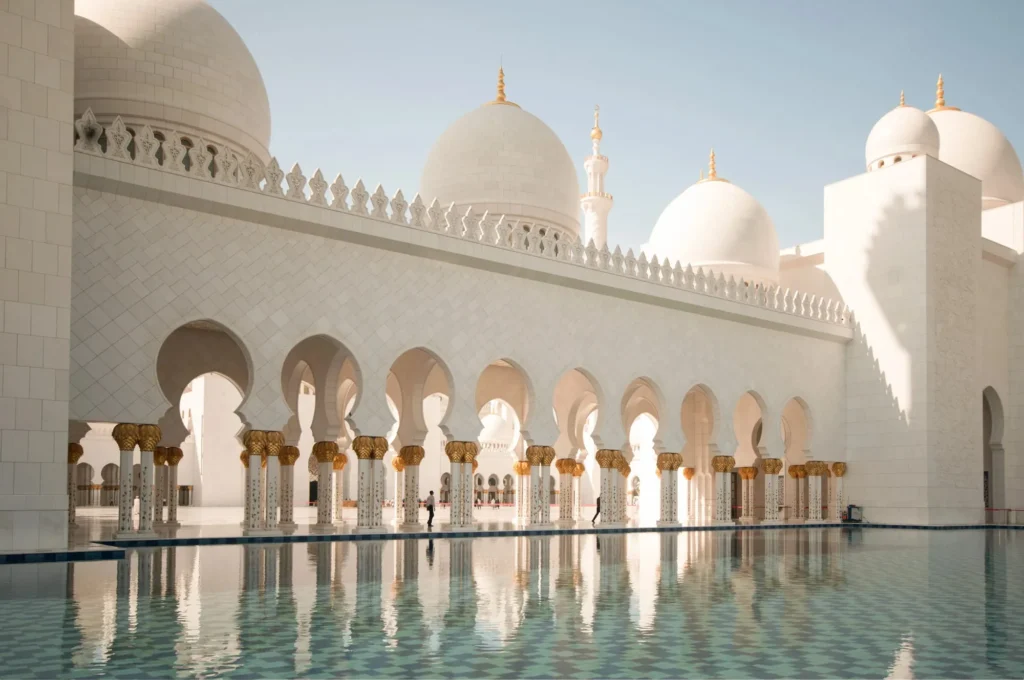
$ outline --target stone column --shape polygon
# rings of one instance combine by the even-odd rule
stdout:
[[[834,462],[831,468],[833,475],[835,490],[834,496],[835,500],[836,511],[833,515],[833,521],[838,522],[842,522],[843,513],[847,511],[844,489],[844,477],[847,470],[847,464],[844,462]]]
[[[542,488],[542,469],[547,447],[536,445],[527,447],[526,456],[530,466],[530,486],[528,523],[532,526],[543,525],[541,504],[546,490]]]
[[[479,451],[478,442],[464,442],[463,467],[464,483],[463,488],[464,494],[463,517],[463,527],[472,527],[474,522],[474,513],[476,496],[475,473],[479,465],[477,458]]]
[[[314,444],[312,454],[318,462],[317,521],[312,530],[321,533],[333,533],[334,529],[332,513],[333,509],[333,472],[334,462],[338,454],[338,447],[335,441],[321,441]],[[360,463],[359,514],[363,513],[364,492],[363,487],[364,471],[361,459]],[[366,491],[367,497],[370,491]]]
[[[67,484],[69,500],[68,501],[68,525],[71,526],[76,523],[76,502],[77,488],[76,473],[77,463],[84,454],[84,450],[80,444],[73,442],[68,444],[68,480]]]
[[[279,527],[283,529],[293,529],[298,528],[294,521],[294,465],[300,457],[300,452],[296,446],[284,445],[278,458],[281,469],[281,490],[280,495],[281,507]]]
[[[678,476],[677,471],[681,464],[682,454],[666,453],[658,454],[656,462],[658,475],[660,479],[660,501],[659,526],[675,526],[679,524],[678,517],[678,499],[677,484]]]
[[[266,435],[263,431],[255,430],[248,430],[243,437],[243,442],[246,448],[245,452],[248,462],[246,469],[247,488],[246,493],[246,503],[249,511],[246,517],[245,532],[251,532],[259,531],[262,527],[262,511],[260,479],[260,471],[263,464],[263,458],[266,446]]]
[[[419,521],[419,477],[420,465],[425,455],[425,449],[420,446],[404,446],[401,450],[400,458],[396,457],[396,461],[400,463],[404,472],[404,508],[402,508],[401,524],[402,528],[418,529],[422,526]],[[396,506],[396,518],[399,510]]]
[[[581,462],[576,462],[573,472],[572,485],[573,501],[571,518],[575,521],[579,521],[582,519],[581,508],[581,479],[585,472],[585,465]]]
[[[405,493],[404,478],[405,466],[400,453],[391,459],[391,466],[394,472],[394,516],[392,521],[392,525],[399,526],[404,522],[405,515],[404,510]]]
[[[251,499],[249,495],[251,472],[249,465],[249,452],[244,448],[239,454],[239,458],[244,470],[243,489],[243,519],[241,525],[243,529],[249,525],[250,517],[252,512]]]
[[[345,508],[345,466],[348,465],[348,456],[338,446],[338,455],[334,457],[334,462],[330,465],[334,472],[334,520],[336,524],[344,521],[343,517]]]
[[[692,481],[695,475],[696,469],[689,467],[683,468],[683,475],[687,482],[687,524],[692,526],[697,524],[697,502],[695,485]]]
[[[555,461],[555,466],[559,474],[559,515],[558,524],[563,525],[570,525],[575,522],[574,513],[575,500],[574,479],[573,475],[576,467],[576,461],[572,458],[563,458]]]
[[[779,521],[779,482],[778,473],[782,470],[783,462],[781,459],[773,458],[767,458],[762,461],[762,467],[764,471],[764,496],[765,510],[764,523],[775,523]]]
[[[284,445],[284,437],[280,431],[267,431],[265,448],[267,465],[266,472],[266,503],[265,526],[268,530],[277,530],[279,520],[278,511],[280,504],[280,467],[279,456]]]
[[[120,423],[112,429],[112,436],[117,443],[120,451],[119,486],[118,490],[119,500],[119,514],[117,536],[125,535],[133,533],[133,508],[134,504],[133,491],[133,464],[134,450],[138,441],[139,433],[137,424]]]
[[[826,472],[826,463],[819,461],[809,461],[804,466],[807,474],[808,482],[808,521],[813,522],[822,522],[822,489],[821,478]]]
[[[741,502],[741,517],[740,522],[744,524],[752,524],[756,523],[756,517],[754,505],[755,495],[755,491],[754,484],[759,470],[755,467],[742,467],[737,469],[742,481],[741,484],[742,497]]]
[[[149,424],[139,425],[139,442],[141,466],[140,487],[140,506],[139,533],[153,533],[154,475],[154,452],[161,437],[160,429],[157,425]]]
[[[595,453],[595,458],[600,468],[600,487],[599,496],[601,504],[600,520],[602,524],[614,524],[613,514],[614,496],[614,477],[618,475],[615,465],[619,455],[618,450],[608,449],[600,449]]]
[[[615,500],[615,521],[618,523],[623,523],[627,521],[626,504],[628,478],[631,473],[631,467],[619,451],[618,465],[619,477],[615,478],[616,483],[614,488]]]
[[[359,488],[357,520],[357,530],[380,530],[382,523],[382,511],[381,506],[384,494],[385,471],[383,465],[383,459],[389,447],[385,437],[358,436],[352,444],[359,461]]]
[[[544,446],[544,456],[541,462],[541,492],[540,496],[541,504],[541,524],[547,525],[551,523],[551,501],[550,497],[551,489],[551,468],[556,456],[555,448],[551,446]]]
[[[463,492],[463,486],[464,480],[462,472],[462,462],[465,455],[465,447],[462,441],[450,441],[445,444],[445,452],[450,462],[449,500],[450,514],[450,526],[455,527],[462,526],[464,517],[463,508],[464,499]]]
[[[524,460],[518,460],[514,462],[513,468],[516,475],[516,494],[515,498],[516,506],[516,521],[521,527],[529,523],[529,511],[530,479],[531,467],[528,461]]]
[[[806,477],[805,465],[791,465],[789,468],[789,476],[794,479],[796,490],[794,501],[795,505],[793,516],[790,521],[793,523],[802,523],[804,520],[804,505],[803,486],[802,479]]]
[[[167,486],[166,475],[167,448],[162,446],[157,446],[153,452],[155,489],[154,492],[154,525],[164,525],[164,517],[163,510],[166,499],[166,490]]]
[[[167,517],[166,526],[175,528],[181,526],[177,516],[178,512],[178,468],[179,464],[183,458],[183,453],[180,448],[171,446],[166,449],[167,473]],[[171,552],[173,555],[173,548]]]
[[[718,525],[734,523],[731,516],[732,496],[731,473],[735,465],[734,456],[720,455],[712,458],[712,467],[714,471],[715,494],[714,503],[714,513],[712,523]]]

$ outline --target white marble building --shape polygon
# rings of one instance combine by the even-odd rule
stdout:
[[[384,188],[352,169],[309,170],[271,156],[271,108],[257,66],[237,32],[202,0],[23,0],[2,11],[0,89],[5,135],[0,141],[0,365],[0,550],[63,546],[67,538],[69,487],[100,485],[99,495],[123,508],[122,531],[148,531],[167,484],[191,485],[202,505],[237,505],[250,498],[248,531],[271,531],[289,522],[291,505],[307,503],[310,477],[332,501],[321,505],[320,530],[330,531],[335,504],[357,503],[360,529],[378,526],[382,502],[419,500],[431,489],[453,502],[453,524],[472,524],[472,499],[516,503],[522,523],[572,522],[600,494],[603,522],[619,523],[636,488],[642,517],[667,523],[832,520],[852,501],[875,523],[983,522],[988,509],[1024,504],[1024,470],[1018,460],[1016,417],[1024,376],[1010,364],[1024,344],[1019,258],[1024,248],[1024,174],[1006,136],[981,117],[946,105],[940,78],[936,105],[928,113],[901,103],[868,130],[864,173],[826,187],[822,240],[780,252],[773,222],[756,198],[727,180],[727,159],[667,204],[640,253],[617,247],[600,124],[595,113],[592,156],[574,160],[542,118],[544,102],[513,102],[500,75],[497,96],[453,123],[430,152],[419,187]],[[152,464],[177,448],[173,466]],[[174,521],[168,506],[154,520]],[[142,488],[133,510],[131,487]]]

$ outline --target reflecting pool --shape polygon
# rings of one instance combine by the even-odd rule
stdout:
[[[1006,677],[1024,677],[1024,533],[1004,530],[920,531],[861,528],[806,529],[292,544],[158,548],[131,551],[124,561],[0,566],[0,667],[5,677],[350,677]]]

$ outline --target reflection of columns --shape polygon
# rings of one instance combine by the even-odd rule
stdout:
[[[161,437],[161,432],[158,426],[150,424],[139,425],[139,442],[141,465],[140,488],[140,508],[139,533],[153,532],[154,473],[154,452]]]
[[[656,463],[660,479],[660,512],[658,524],[663,526],[670,525],[678,525],[678,470],[682,463],[682,454],[674,453],[663,453],[658,455]]]
[[[822,521],[822,477],[826,472],[827,464],[820,461],[809,461],[804,465],[808,478],[808,521],[814,522],[818,522]]]
[[[585,468],[584,464],[580,462],[576,462],[573,472],[572,485],[573,505],[571,518],[576,521],[582,520],[581,505],[581,479],[585,472]]]
[[[166,462],[167,460],[167,520],[166,525],[170,527],[179,527],[180,523],[177,518],[178,506],[178,466],[184,456],[182,450],[178,447],[167,447]],[[175,553],[172,547],[170,553]]]
[[[735,460],[732,456],[720,455],[712,458],[712,467],[714,471],[714,507],[713,524],[732,524],[732,494],[731,473],[735,465]]]
[[[559,473],[559,524],[572,524],[575,520],[574,510],[575,506],[574,472],[577,464],[573,458],[563,458],[556,461],[555,466]]]
[[[246,526],[247,531],[257,530],[261,528],[262,512],[260,478],[260,472],[263,462],[263,456],[266,446],[266,433],[258,430],[250,430],[245,433],[243,440],[248,458],[247,473],[247,504],[249,511],[247,515]]]
[[[118,492],[119,498],[119,507],[118,534],[132,533],[133,529],[133,454],[139,437],[138,426],[134,424],[120,423],[112,429],[112,436],[117,443],[120,451],[119,486]]]
[[[754,467],[742,467],[736,469],[741,479],[741,491],[742,495],[741,510],[741,523],[747,524],[751,524],[755,523],[756,519],[754,507],[755,493],[755,482],[758,472],[758,468]]]
[[[313,528],[316,532],[327,533],[334,531],[332,514],[333,496],[333,466],[338,453],[337,443],[333,441],[321,441],[314,444],[312,454],[318,460],[317,515],[317,521]],[[359,490],[360,504],[359,511],[362,516],[364,499],[363,482],[364,475],[363,465],[364,461],[360,460],[360,486]]]
[[[614,492],[613,485],[618,474],[615,465],[619,455],[618,450],[608,449],[601,449],[596,452],[595,458],[600,468],[600,484],[599,501],[601,505],[601,513],[600,517],[602,525],[614,523],[614,513],[612,509],[614,502]]]
[[[383,466],[383,459],[389,447],[385,437],[358,436],[354,441],[352,447],[356,453],[359,463],[359,480],[357,504],[357,530],[375,530],[380,528],[382,523],[382,506],[386,473]],[[333,450],[337,451],[336,443]]]
[[[266,458],[267,462],[266,483],[266,506],[265,525],[267,529],[278,529],[278,510],[280,503],[279,493],[280,481],[280,470],[279,455],[284,445],[283,434],[279,431],[267,431],[266,436]]]
[[[780,482],[778,474],[782,469],[783,463],[782,459],[772,458],[767,458],[762,461],[762,467],[764,471],[764,522],[779,522],[779,486]]]
[[[300,452],[296,446],[285,445],[278,456],[281,472],[281,484],[280,491],[281,509],[279,527],[285,529],[292,529],[296,527],[294,520],[294,465],[300,457]]]
[[[529,509],[530,505],[529,498],[530,491],[529,490],[531,467],[529,462],[525,460],[516,460],[513,465],[514,472],[516,473],[516,489],[515,498],[517,523],[522,526],[527,524],[529,520]]]
[[[402,511],[401,520],[403,526],[409,528],[419,528],[419,498],[418,494],[420,465],[425,455],[425,449],[421,446],[402,446],[399,457],[395,457],[392,462],[403,484],[403,492],[404,508],[396,507],[396,519]]]
[[[844,478],[847,467],[846,462],[834,462],[831,468],[833,475],[833,483],[835,487],[834,496],[835,511],[832,515],[832,520],[840,523],[846,510],[844,490]]]
[[[334,501],[334,521],[337,523],[343,523],[344,496],[343,491],[345,468],[347,464],[347,455],[341,451],[339,446],[339,452],[336,454],[332,463],[333,477],[333,482],[332,489]]]
[[[458,441],[450,441],[445,444],[445,453],[450,460],[449,498],[450,526],[461,526],[463,521],[463,486],[464,480],[462,472],[462,463],[465,452],[464,442]]]
[[[683,475],[687,482],[687,515],[686,517],[688,526],[697,524],[697,510],[696,485],[693,480],[696,470],[691,467],[683,468]]]
[[[550,523],[550,499],[548,495],[550,491],[550,467],[555,455],[554,448],[549,446],[534,445],[528,447],[526,451],[527,460],[531,466],[530,475],[530,500],[529,523],[533,525],[544,525]]]
[[[67,486],[69,499],[68,502],[68,526],[75,525],[76,513],[76,495],[77,491],[76,474],[76,467],[79,460],[84,454],[84,450],[80,444],[72,442],[68,444],[68,473]]]
[[[157,446],[153,453],[155,469],[154,480],[155,478],[154,505],[155,509],[154,518],[154,524],[162,525],[164,522],[163,508],[166,501],[167,489],[166,471],[167,449],[162,446]]]
[[[804,499],[803,484],[802,480],[806,477],[806,470],[804,465],[791,465],[789,468],[789,476],[794,479],[796,489],[794,517],[790,520],[795,523],[800,523],[804,521]]]
[[[393,497],[394,514],[392,522],[396,527],[404,521],[405,514],[404,510],[405,504],[405,478],[404,473],[405,469],[405,465],[400,452],[392,457],[390,464],[394,472],[393,479],[394,499]]]

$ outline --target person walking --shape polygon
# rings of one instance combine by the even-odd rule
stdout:
[[[599,495],[596,500],[596,511],[594,516],[592,520],[592,524],[595,524],[597,519],[601,512],[601,499]]]
[[[431,490],[428,497],[425,502],[425,504],[428,514],[427,528],[430,529],[432,528],[432,524],[435,512],[435,503],[434,494],[433,490]]]

